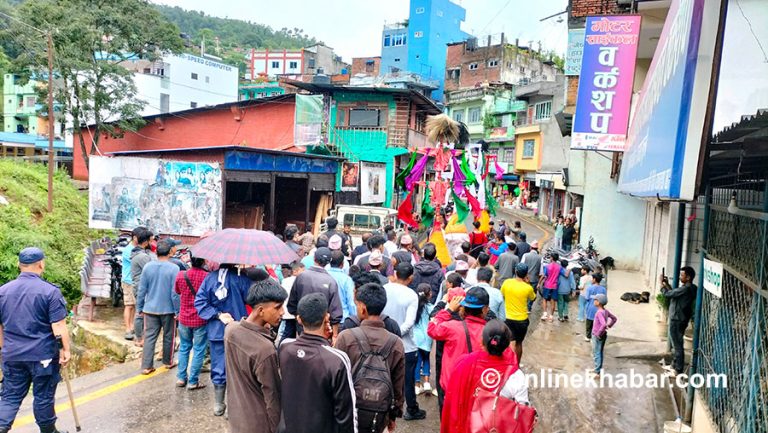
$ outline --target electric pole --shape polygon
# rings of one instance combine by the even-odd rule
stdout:
[[[50,30],[47,34],[48,60],[48,136],[48,211],[52,213],[53,207],[53,186],[54,164],[54,132],[55,122],[53,98],[53,42]]]

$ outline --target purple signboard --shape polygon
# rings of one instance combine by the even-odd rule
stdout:
[[[596,16],[587,18],[582,61],[575,115],[573,125],[571,149],[607,151],[624,151],[628,126],[637,51],[641,20],[641,16]]]

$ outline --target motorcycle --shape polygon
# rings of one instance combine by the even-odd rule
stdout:
[[[569,264],[567,269],[580,268],[586,268],[590,270],[590,272],[595,270],[599,264],[599,254],[594,245],[594,238],[590,237],[587,248],[585,248],[578,244],[570,251],[566,251],[560,248],[550,247],[546,250],[544,257],[544,263],[548,263],[551,262],[552,256],[553,253],[557,253],[561,260],[566,260]]]
[[[101,262],[108,264],[111,270],[110,275],[110,298],[113,307],[118,307],[123,300],[124,296],[122,288],[122,252],[124,248],[128,246],[130,242],[130,238],[123,235],[119,237],[117,241],[111,244],[110,249],[105,252],[108,257]],[[111,242],[107,237],[106,242]]]

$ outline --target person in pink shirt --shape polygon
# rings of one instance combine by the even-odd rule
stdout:
[[[558,296],[558,281],[560,276],[568,277],[571,271],[562,267],[559,262],[559,255],[556,253],[551,253],[551,261],[549,264],[542,266],[542,273],[543,277],[539,281],[539,286],[543,286],[541,293],[543,300],[543,312],[541,320],[551,322],[553,321],[553,316]]]

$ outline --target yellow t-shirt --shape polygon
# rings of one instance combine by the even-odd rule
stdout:
[[[527,282],[512,278],[505,281],[500,289],[503,296],[505,304],[506,319],[520,321],[528,319],[528,301],[533,301],[536,297],[533,287]]]

